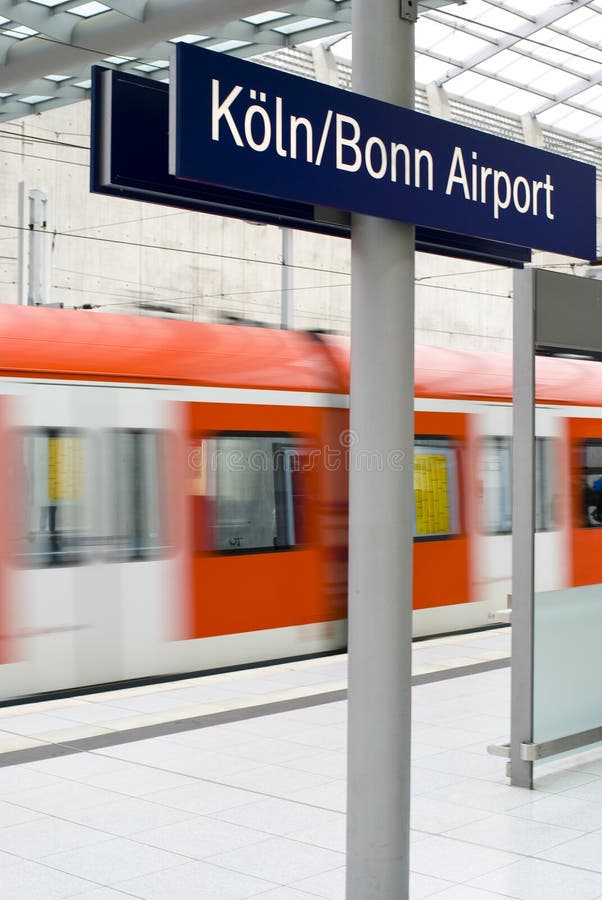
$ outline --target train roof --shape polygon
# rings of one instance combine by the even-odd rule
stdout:
[[[349,380],[349,340],[343,337],[257,327],[182,322],[156,318],[0,305],[0,372],[3,376],[161,383],[347,393]],[[510,355],[426,346],[416,349],[416,396],[497,401],[510,400],[512,392],[512,361]],[[543,357],[537,360],[537,392],[539,402],[594,406],[602,406],[602,365],[596,362]]]

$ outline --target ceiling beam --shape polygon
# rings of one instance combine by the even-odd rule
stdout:
[[[527,39],[542,28],[546,27],[579,8],[587,6],[591,0],[564,0],[564,2],[554,5],[539,15],[526,21],[524,26],[520,26],[512,34],[484,25],[479,26],[478,19],[473,25],[498,34],[494,44],[479,51],[465,60],[462,66],[448,73],[436,81],[440,86],[447,83],[465,72],[472,70],[480,64],[503,50],[511,48],[522,40]],[[431,13],[425,13],[425,18],[432,18],[452,28],[459,28],[456,17],[451,14],[441,16]],[[488,4],[495,7],[524,17],[523,14],[495,0],[483,0]],[[488,39],[480,35],[483,40]]]
[[[71,36],[71,45],[53,43],[36,36],[14,42],[7,52],[5,65],[0,73],[0,92],[16,88],[19,84],[53,72],[67,71],[82,65],[90,65],[110,55],[139,55],[149,45],[187,33],[203,33],[203,29],[215,27],[229,21],[272,9],[275,0],[202,0],[146,0],[144,23],[134,18],[128,19],[120,12],[106,12],[82,21],[77,21]],[[278,0],[277,6],[285,9],[294,4],[289,0]]]

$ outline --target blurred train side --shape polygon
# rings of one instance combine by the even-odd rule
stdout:
[[[345,339],[285,331],[2,306],[0,310],[0,596],[0,699],[122,680],[197,671],[338,649],[345,647],[348,448],[355,441],[348,429],[348,345]],[[415,634],[431,634],[488,624],[489,612],[506,605],[510,587],[510,360],[493,355],[422,347],[417,353],[415,449]],[[583,510],[584,478],[591,489],[602,460],[602,378],[595,363],[544,359],[538,367],[538,589],[602,581],[602,534]],[[360,465],[386,464],[367,456]]]

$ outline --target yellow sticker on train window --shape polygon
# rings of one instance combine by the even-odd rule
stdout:
[[[451,530],[447,460],[445,454],[416,454],[414,460],[414,480],[416,531],[417,536],[421,536],[441,534],[449,534]]]
[[[82,500],[83,496],[83,438],[71,437],[50,437],[48,441],[48,498],[50,502]]]

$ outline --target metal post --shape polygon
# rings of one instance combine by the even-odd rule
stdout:
[[[289,329],[293,328],[293,314],[294,310],[293,295],[293,271],[292,267],[293,247],[293,230],[285,227],[281,228],[282,237],[282,268],[281,291],[281,329]]]
[[[44,191],[34,189],[29,191],[29,268],[28,305],[43,305],[46,300],[44,288],[45,284],[46,266],[45,262],[47,218],[46,220],[47,196]]]
[[[535,272],[531,268],[514,272],[513,329],[513,521],[512,544],[512,627],[511,706],[511,784],[532,789],[533,783],[533,762],[521,760],[520,749],[522,742],[533,742],[533,686],[534,617],[535,428]]]
[[[25,188],[24,181],[20,180],[18,183],[18,222],[17,245],[17,303],[21,305],[24,303],[25,269]]]
[[[354,214],[352,221],[352,299],[349,619],[349,717],[348,750],[347,900],[408,900],[409,864],[411,664],[413,522],[414,286],[414,227],[404,224]],[[353,0],[354,90],[407,108],[414,106],[414,26],[401,16],[399,0],[380,0],[377,11],[370,0]]]

